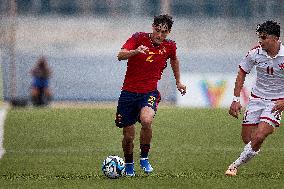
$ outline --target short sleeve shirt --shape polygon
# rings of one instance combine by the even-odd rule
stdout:
[[[166,39],[158,46],[154,46],[151,40],[149,33],[139,32],[132,35],[125,43],[121,48],[129,50],[134,50],[141,45],[143,45],[149,48],[149,52],[145,54],[144,53],[140,53],[129,58],[127,64],[127,69],[123,85],[122,90],[126,90],[131,92],[144,93],[150,92],[156,90],[157,86],[158,80],[160,80],[164,69],[166,68],[168,59],[176,59],[176,45],[174,41]]]
[[[280,43],[280,49],[277,55],[273,57],[268,56],[266,51],[260,46],[258,46],[249,51],[247,55],[243,59],[239,65],[242,70],[248,73],[255,67],[257,76],[256,77],[256,82],[252,89],[252,93],[257,96],[267,99],[276,99],[284,97],[284,46]]]

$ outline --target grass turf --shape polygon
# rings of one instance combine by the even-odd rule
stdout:
[[[254,188],[281,188],[284,184],[284,168],[283,164],[284,154],[284,149],[282,145],[284,141],[283,133],[280,127],[275,134],[271,135],[264,144],[261,153],[248,164],[240,169],[238,176],[233,178],[225,177],[224,173],[227,167],[239,154],[243,147],[240,137],[240,121],[229,117],[226,109],[196,109],[174,108],[160,108],[153,124],[154,131],[150,159],[154,168],[154,173],[146,176],[139,168],[138,160],[139,156],[139,135],[140,125],[136,124],[135,155],[136,178],[107,179],[101,172],[101,163],[106,156],[115,154],[123,157],[121,146],[122,130],[115,127],[114,122],[115,110],[110,108],[58,109],[51,108],[35,109],[10,109],[5,122],[4,145],[6,153],[0,161],[0,188],[145,188]]]

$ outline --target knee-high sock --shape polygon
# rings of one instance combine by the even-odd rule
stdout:
[[[236,167],[238,167],[245,163],[246,163],[251,159],[258,154],[260,150],[256,151],[258,152],[253,151],[252,147],[251,146],[251,142],[249,142],[244,148],[243,152],[240,155],[238,159],[233,162],[233,165]]]

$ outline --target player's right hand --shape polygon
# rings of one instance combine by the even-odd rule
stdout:
[[[230,115],[238,119],[238,115],[240,114],[242,106],[241,106],[240,102],[233,101],[230,107],[229,112]]]
[[[182,96],[186,94],[186,86],[183,84],[179,82],[180,83],[176,83],[177,88],[180,92]]]
[[[147,54],[149,52],[149,48],[143,45],[141,45],[135,50],[140,53]]]

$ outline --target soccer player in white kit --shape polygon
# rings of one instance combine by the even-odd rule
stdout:
[[[273,133],[274,129],[280,125],[281,115],[284,108],[284,47],[280,40],[280,26],[277,22],[271,21],[267,21],[257,26],[256,30],[259,40],[259,45],[248,52],[246,56],[239,65],[239,70],[236,78],[233,101],[230,107],[229,114],[237,119],[241,109],[240,94],[246,76],[255,66],[257,75],[255,84],[253,87],[249,102],[244,113],[242,132],[241,133],[243,141],[246,145],[240,155],[228,168],[225,174],[229,176],[236,176],[238,168],[258,154],[261,146],[267,136]]]

